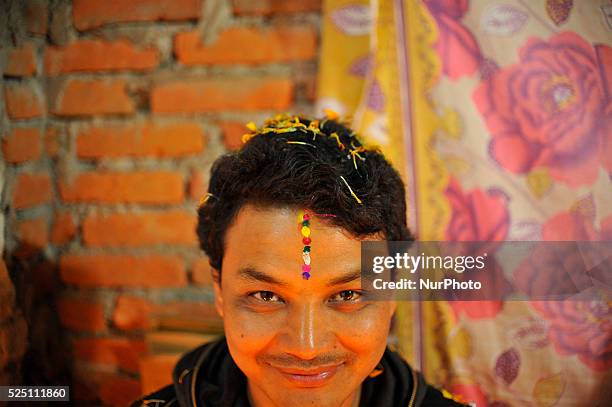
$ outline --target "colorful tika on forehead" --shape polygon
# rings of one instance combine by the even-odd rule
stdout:
[[[319,214],[301,210],[298,213],[298,228],[302,237],[302,243],[304,246],[302,250],[302,258],[303,262],[302,269],[302,275],[303,279],[308,280],[311,276],[311,242],[312,244],[311,235],[311,221],[314,216],[321,217],[334,217],[337,215],[331,214]]]
[[[302,210],[300,210],[298,214],[298,223],[301,235],[302,235],[302,242],[304,245],[302,252],[303,263],[302,268],[302,277],[306,280],[310,279],[311,263],[310,253],[311,251],[311,240],[310,236],[311,232],[310,227],[310,214]]]

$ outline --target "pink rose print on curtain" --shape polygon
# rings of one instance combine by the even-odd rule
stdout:
[[[466,75],[471,76],[479,69],[482,59],[482,57],[479,46],[473,34],[459,21],[467,11],[469,4],[468,0],[425,0],[425,4],[434,18],[438,27],[439,35],[435,47],[442,61],[442,70],[444,74],[454,80]]]
[[[581,362],[594,371],[604,371],[612,368],[612,311],[607,301],[594,299],[588,300],[531,301],[531,306],[548,321],[547,336],[558,354],[568,356],[576,355]],[[599,232],[594,228],[589,220],[577,213],[564,212],[553,217],[543,225],[543,239],[563,241],[612,240],[612,216],[603,220]],[[585,255],[584,251],[577,259],[543,255],[537,257],[537,264],[521,264],[514,274],[517,285],[526,293],[551,286],[550,279],[560,280],[560,269],[577,270],[583,263],[572,264],[576,259],[580,262]],[[608,252],[604,258],[608,257],[599,271],[593,271],[592,275],[601,281],[609,281],[609,277],[598,274],[609,272],[612,260]],[[575,285],[583,284],[588,276],[573,275],[572,279]]]
[[[610,306],[604,301],[569,301],[532,301],[532,307],[549,322],[548,336],[558,354],[568,356],[577,355],[579,360],[594,371],[605,371],[612,367],[612,319]]]
[[[506,195],[497,190],[484,191],[480,189],[475,189],[465,193],[456,179],[451,178],[445,193],[451,207],[451,218],[445,233],[445,240],[450,241],[480,242],[478,246],[478,251],[486,252],[490,256],[507,236],[510,221]],[[462,313],[473,319],[491,318],[501,311],[504,301],[449,301],[451,306],[457,317]],[[506,284],[502,270],[491,256],[487,263],[487,272],[486,277],[490,279],[490,288],[494,284]],[[483,287],[487,287],[487,280],[481,279]],[[501,288],[496,288],[494,292],[502,292]]]
[[[602,65],[602,61],[609,60],[612,48],[600,44],[596,50],[576,33],[566,32],[552,36],[549,41],[532,38],[519,51],[520,63],[498,70],[476,89],[473,96],[474,102],[482,114],[491,133],[490,154],[504,168],[515,173],[524,174],[538,167],[548,168],[551,177],[574,188],[584,185],[591,185],[596,179],[601,165],[608,171],[612,172],[612,138],[609,131],[612,126],[612,103],[606,82],[609,78],[610,68]]]
[[[497,242],[502,241],[506,238],[509,227],[509,214],[506,195],[501,190],[494,190],[484,191],[478,188],[466,193],[456,179],[451,177],[445,193],[452,209],[451,218],[446,230],[445,239],[449,241],[468,241]],[[491,243],[491,252],[499,244]]]
[[[586,217],[579,213],[564,212],[554,216],[546,221],[542,228],[542,240],[547,241],[584,241],[599,240],[599,234],[595,229],[592,224]],[[610,223],[612,216],[601,222],[604,229],[608,224],[611,228],[610,232],[612,232],[612,225]]]

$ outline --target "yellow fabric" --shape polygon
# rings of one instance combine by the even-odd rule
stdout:
[[[493,212],[476,214],[476,226],[490,229],[494,240],[597,240],[612,237],[612,186],[610,180],[612,111],[611,6],[608,1],[506,0],[497,3],[483,0],[325,0],[323,33],[318,82],[318,109],[331,108],[352,119],[352,125],[370,142],[378,144],[406,181],[409,225],[420,240],[465,239],[453,226],[452,217],[463,216],[455,201],[463,198],[466,204],[482,205],[508,215],[500,229],[492,225]],[[460,305],[441,302],[399,303],[395,329],[399,351],[432,382],[480,406],[494,405],[577,406],[606,405],[610,394],[605,387],[612,377],[612,319],[608,302],[597,304],[599,311],[571,302],[547,312],[529,302],[507,302]],[[580,147],[568,149],[553,136],[534,150],[535,137],[546,137],[559,130],[566,141]],[[582,322],[574,326],[552,311],[569,306]],[[539,128],[537,122],[521,115],[524,111],[541,113],[553,125]],[[512,139],[503,139],[515,127],[520,134]],[[511,101],[511,92],[528,92]],[[593,81],[588,92],[581,81]],[[565,161],[553,158],[562,151]],[[539,93],[528,93],[532,84]],[[476,233],[474,240],[487,238]]]

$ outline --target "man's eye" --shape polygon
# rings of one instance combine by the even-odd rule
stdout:
[[[277,295],[272,292],[268,291],[260,291],[252,293],[249,295],[256,299],[263,302],[282,302],[282,299]]]
[[[333,302],[354,302],[358,301],[361,297],[363,295],[359,292],[352,290],[344,290],[332,296],[330,300]]]

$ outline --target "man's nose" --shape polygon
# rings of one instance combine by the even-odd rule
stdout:
[[[286,326],[287,329],[285,333],[286,341],[286,352],[305,360],[312,359],[322,352],[326,351],[330,341],[330,336],[329,325],[325,321],[324,311],[317,308],[317,304],[310,302],[293,306],[294,307],[288,315],[288,320]]]

